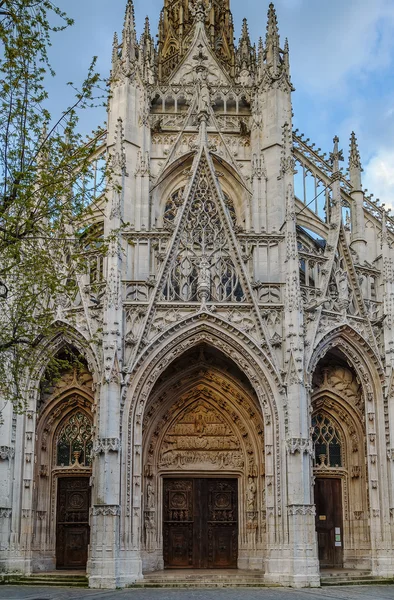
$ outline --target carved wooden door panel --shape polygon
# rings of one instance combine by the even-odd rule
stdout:
[[[58,483],[57,520],[56,553],[56,566],[60,569],[82,569],[86,568],[89,540],[89,524],[90,490],[88,477],[70,477],[68,478],[59,478]]]
[[[164,548],[164,563],[167,568],[236,568],[238,551],[237,541],[238,535],[237,480],[221,479],[164,479],[164,521],[163,526]]]
[[[318,546],[320,565],[321,567],[340,568],[343,566],[343,537],[342,514],[342,497],[341,480],[333,478],[317,478],[315,482],[316,525],[318,540]]]
[[[238,517],[237,496],[238,483],[237,480],[227,480],[205,479],[208,492],[208,502],[207,511],[208,521],[207,525],[208,545],[208,568],[237,568],[238,548],[238,530],[237,521]]]

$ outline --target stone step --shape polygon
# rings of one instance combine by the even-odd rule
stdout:
[[[367,570],[352,570],[346,571],[342,570],[338,571],[326,572],[324,569],[321,573],[321,579],[343,578],[347,577],[354,578],[358,578],[362,577],[367,576],[373,577],[371,571]]]
[[[193,581],[187,580],[181,581],[156,581],[155,582],[141,581],[131,586],[134,588],[177,588],[210,589],[208,588],[251,588],[274,587],[279,587],[265,584],[260,580],[252,581],[253,580],[243,581],[197,581],[199,580]]]
[[[88,578],[85,576],[63,575],[42,575],[34,574],[30,576],[5,575],[2,579],[2,583],[14,585],[25,585],[37,587],[88,587]]]
[[[321,586],[324,587],[345,586],[356,585],[394,585],[394,578],[385,578],[366,576],[367,577],[355,578],[354,577],[348,578],[331,578],[329,579],[321,578]]]
[[[264,582],[264,575],[255,574],[248,577],[236,576],[225,576],[221,575],[200,576],[196,575],[186,576],[171,577],[163,576],[144,576],[144,581],[149,583],[162,582],[168,582],[186,581],[190,582],[207,581],[218,581],[222,582],[233,581],[257,581]]]

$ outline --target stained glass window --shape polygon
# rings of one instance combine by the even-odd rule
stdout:
[[[57,466],[90,466],[91,462],[92,440],[92,425],[91,421],[86,414],[79,411],[72,414],[62,426],[57,437]]]
[[[330,419],[326,415],[318,414],[312,418],[315,466],[320,467],[342,467],[341,437],[337,429]]]

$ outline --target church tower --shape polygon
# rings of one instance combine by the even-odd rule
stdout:
[[[1,429],[0,466],[0,563],[24,573],[60,568],[86,568],[91,588],[127,587],[167,569],[243,569],[261,583],[303,587],[320,586],[322,567],[368,570],[372,577],[394,577],[394,499],[393,375],[394,220],[363,191],[361,160],[354,132],[351,136],[348,174],[341,169],[343,154],[336,136],[329,157],[293,129],[289,43],[281,38],[274,4],[268,6],[266,29],[256,46],[251,40],[245,18],[236,44],[230,0],[164,0],[156,45],[147,18],[141,35],[136,34],[133,0],[127,0],[122,35],[114,35],[106,138],[102,150],[108,168],[105,194],[99,199],[95,226],[108,244],[106,256],[79,279],[79,293],[70,306],[59,308],[54,325],[62,327],[38,358],[25,415],[15,415],[8,406]],[[47,385],[44,355],[64,353],[65,349],[75,348],[83,358],[83,368],[61,374],[60,381]]]

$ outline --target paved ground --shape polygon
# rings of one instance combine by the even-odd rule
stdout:
[[[112,591],[106,591],[58,588],[59,589],[48,588],[9,586],[0,586],[0,600],[135,600],[268,600],[382,600],[394,600],[394,586],[352,586],[346,587],[324,588],[313,590],[298,590],[277,588],[273,589],[223,589],[201,590],[135,589]]]

